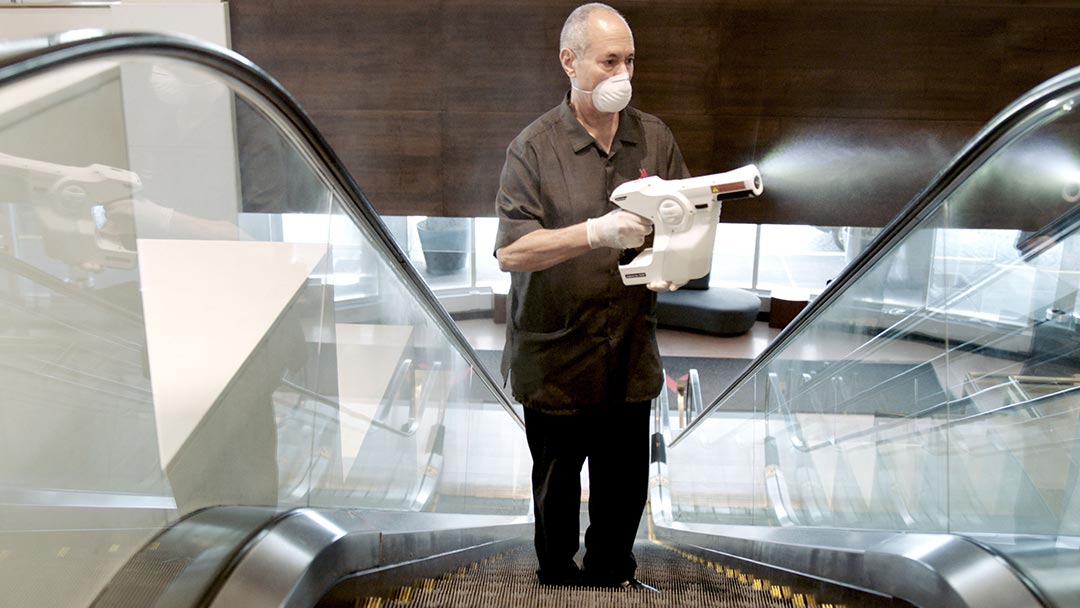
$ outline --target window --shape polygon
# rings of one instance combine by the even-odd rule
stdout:
[[[718,227],[710,277],[710,285],[766,290],[795,287],[819,292],[876,233],[878,229],[801,226],[786,226],[721,223]],[[455,233],[455,240],[424,244],[432,236],[423,229],[428,219],[422,216],[385,216],[384,220],[394,237],[432,289],[448,293],[477,288],[504,294],[509,287],[510,275],[499,270],[493,251],[498,224],[497,218],[429,218],[452,225],[442,227]]]
[[[729,224],[721,223],[717,228],[716,240],[713,252],[709,284],[713,286],[748,288],[754,286],[754,263],[758,226],[753,224]]]
[[[509,274],[501,271],[498,266],[498,262],[493,254],[498,223],[498,218],[475,218],[475,233],[476,283],[477,287],[490,287],[494,292],[505,293],[509,288],[510,278]]]
[[[761,229],[758,280],[755,288],[766,290],[774,290],[782,288],[796,288],[819,292],[824,289],[828,281],[835,277],[846,266],[845,246],[847,230],[843,228],[796,225],[762,225]]]

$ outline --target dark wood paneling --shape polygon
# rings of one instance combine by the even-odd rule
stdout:
[[[437,112],[408,112],[349,110],[318,110],[311,113],[313,120],[350,171],[364,193],[382,214],[392,215],[405,214],[440,215],[443,210],[443,175],[441,114]]]
[[[359,2],[344,0],[306,0],[302,3],[279,0],[229,2],[233,47],[252,59],[276,78],[309,110],[440,110],[443,104],[443,56],[438,44],[442,29],[439,0],[366,0]]]
[[[735,168],[750,163],[760,164],[765,154],[775,144],[781,121],[776,117],[744,116],[684,115],[676,114],[668,117],[666,121],[675,136],[691,174],[697,175]]]
[[[720,9],[697,3],[658,3],[628,5],[625,12],[629,23],[649,24],[635,29],[635,42],[634,105],[665,117],[677,114],[703,115],[717,113],[717,96],[723,62],[728,56],[720,46],[725,39],[728,22]]]
[[[932,178],[979,128],[980,123],[909,120],[783,118],[772,140],[762,142],[763,153],[757,161],[765,181],[766,193],[752,204],[725,206],[724,219],[731,222],[754,222],[763,215],[772,223],[873,226],[889,219],[881,217],[881,209],[901,210]]]
[[[563,21],[575,4],[565,3],[556,11],[554,6],[535,2],[494,2],[487,1],[453,2],[443,10],[442,43],[435,51],[445,73],[446,109],[451,112],[518,112],[531,114],[535,117],[560,102],[567,88],[566,78],[559,65],[557,45]]]
[[[453,209],[456,215],[473,216],[488,216],[493,214],[494,201],[498,188],[498,177],[505,159],[505,151],[508,144],[519,132],[537,117],[532,113],[508,114],[489,112],[447,112],[444,116],[443,130],[444,204],[445,209]]]
[[[1023,92],[1080,61],[1080,6],[1075,2],[1018,0],[803,2],[792,0],[675,0],[615,3],[634,28],[637,51],[634,105],[662,118],[672,127],[692,173],[701,175],[756,161],[766,175],[766,196],[756,202],[727,205],[724,220],[748,222],[884,225],[919,190],[983,123]],[[558,35],[565,17],[577,2],[498,0],[310,0],[302,5],[280,1],[230,0],[233,45],[280,80],[314,116],[378,210],[384,214],[490,215],[506,146],[519,129],[560,100],[568,87],[557,60]]]
[[[1001,67],[1001,85],[994,103],[995,107],[1003,107],[1013,100],[1020,92],[1028,90],[1053,75],[1080,64],[1080,38],[1077,12],[1080,8],[1074,3],[1070,9],[1048,9],[1025,12],[1024,17],[1010,20],[1006,32],[1006,45],[1009,60]]]

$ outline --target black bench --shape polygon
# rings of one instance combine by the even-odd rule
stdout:
[[[684,329],[722,336],[742,334],[749,330],[757,319],[760,303],[758,296],[746,290],[731,288],[708,287],[709,275],[690,282],[675,292],[666,292],[658,295],[657,310],[658,325],[665,328]]]

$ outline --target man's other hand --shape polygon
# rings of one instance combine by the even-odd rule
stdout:
[[[652,222],[644,217],[618,208],[601,217],[587,220],[586,224],[588,243],[591,248],[608,247],[618,249],[627,249],[639,247],[643,244],[646,236],[652,232]]]
[[[650,282],[646,285],[649,290],[656,292],[673,292],[680,288],[683,284],[665,280],[657,280]]]

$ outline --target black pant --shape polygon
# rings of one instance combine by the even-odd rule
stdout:
[[[525,409],[527,437],[533,461],[532,476],[535,523],[535,545],[540,568],[538,573],[542,582],[558,581],[577,571],[573,558],[579,547],[580,473],[584,461],[588,457],[590,486],[589,522],[585,540],[586,552],[583,563],[587,579],[602,584],[614,584],[633,577],[636,567],[632,549],[646,500],[648,488],[650,401],[610,405],[575,415],[553,415]]]

